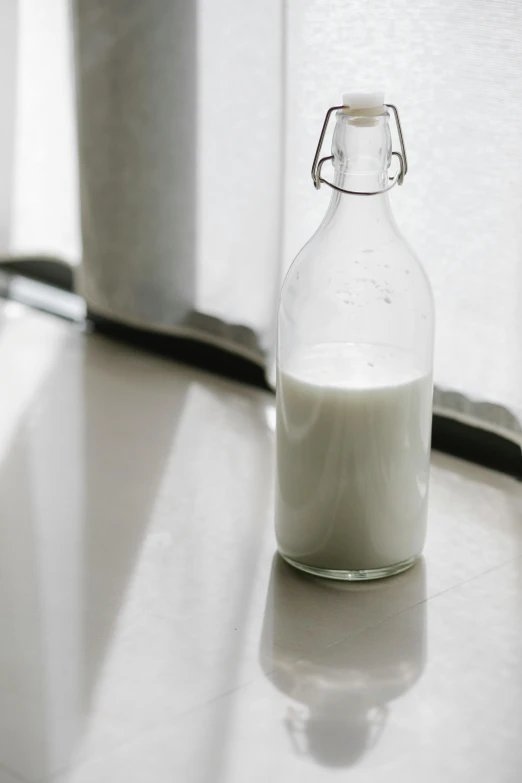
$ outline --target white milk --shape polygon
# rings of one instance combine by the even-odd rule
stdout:
[[[410,559],[421,552],[425,540],[432,405],[432,377],[412,370],[410,356],[388,346],[328,344],[318,346],[293,358],[283,371],[279,368],[277,384],[277,453],[278,477],[276,533],[281,553],[300,563],[322,569],[361,570],[382,568]]]

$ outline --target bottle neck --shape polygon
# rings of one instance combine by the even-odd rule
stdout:
[[[335,172],[334,183],[338,188],[361,193],[370,193],[383,190],[388,185],[388,171],[391,160],[391,137],[387,112],[377,116],[356,116],[340,111],[338,116],[332,144],[333,164]],[[370,231],[379,222],[381,234],[389,224],[390,230],[396,231],[387,193],[379,193],[375,195],[356,195],[333,190],[329,209],[324,222],[336,224],[340,222],[353,234]]]
[[[356,193],[372,193],[384,189],[388,183],[388,177],[387,172],[383,172],[378,175],[360,176],[362,175],[353,176],[345,172],[336,172],[333,183],[339,188],[346,191],[352,191],[352,193],[344,193],[333,190],[329,208],[335,207],[338,212],[345,214],[352,212],[356,215],[361,213],[372,214],[376,216],[391,216],[391,209],[387,192],[379,193],[375,195],[356,195]]]

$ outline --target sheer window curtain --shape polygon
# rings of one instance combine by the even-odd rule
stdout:
[[[3,257],[56,256],[76,265],[83,258],[77,284],[93,310],[126,323],[202,338],[260,362],[270,360],[277,292],[286,267],[323,217],[330,192],[313,190],[309,170],[324,111],[348,88],[377,84],[400,109],[410,162],[408,180],[390,196],[398,222],[425,264],[433,285],[437,304],[436,382],[435,407],[448,416],[472,422],[522,444],[522,80],[522,5],[516,0],[418,0],[249,0],[199,0],[193,3],[170,0],[74,0],[2,0],[0,7],[0,86],[4,121],[0,130],[0,252]],[[76,39],[79,164],[77,158],[71,17]]]

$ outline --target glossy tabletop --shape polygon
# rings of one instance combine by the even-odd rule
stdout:
[[[516,481],[440,454],[433,454],[428,542],[424,559],[409,572],[382,582],[354,585],[330,584],[298,574],[276,557],[272,522],[274,413],[272,396],[116,344],[10,301],[0,303],[0,783],[237,783],[349,781],[360,783],[519,782],[522,778],[522,487]]]

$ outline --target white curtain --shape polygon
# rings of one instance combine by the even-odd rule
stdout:
[[[417,0],[290,0],[288,7],[286,204],[284,258],[290,259],[308,237],[324,212],[327,193],[318,198],[311,187],[309,169],[325,106],[337,104],[344,85],[383,85],[388,100],[399,105],[411,168],[402,189],[393,191],[392,204],[400,227],[421,258],[430,276],[436,299],[436,405],[459,418],[479,417],[484,424],[520,440],[522,413],[522,6],[518,0]]]
[[[190,4],[177,0],[74,0],[73,9],[78,47],[80,174],[85,264],[81,278],[82,290],[95,309],[126,321],[212,340],[260,361],[271,344],[276,293],[285,268],[319,223],[330,194],[313,190],[309,170],[324,113],[347,89],[383,86],[388,100],[399,105],[411,168],[403,188],[392,193],[392,203],[400,226],[423,260],[432,282],[437,303],[436,405],[457,418],[476,419],[520,443],[522,414],[522,4],[516,0],[394,0],[199,0]],[[70,23],[67,0],[2,0],[0,7],[0,95],[7,123],[0,128],[0,252],[3,256],[52,255],[77,264],[81,255]]]
[[[67,0],[0,0],[0,256],[52,256],[77,264],[80,259],[80,240],[73,87],[72,48]]]

